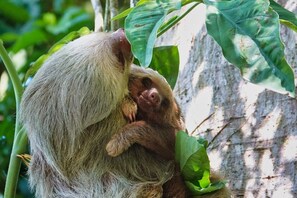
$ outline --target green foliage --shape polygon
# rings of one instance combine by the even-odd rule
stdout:
[[[263,0],[259,1],[253,0],[245,0],[241,1],[235,0],[228,0],[214,1],[204,0],[204,3],[207,7],[207,17],[206,21],[208,34],[210,34],[222,48],[223,53],[226,59],[240,69],[242,76],[249,81],[274,91],[295,97],[295,92],[294,73],[284,57],[284,48],[279,35],[279,20],[284,24],[296,31],[297,20],[295,15],[271,0]],[[197,2],[184,14],[188,14],[194,6],[202,1],[188,0],[181,1],[177,0],[165,0],[161,1],[147,0],[143,0],[134,8],[126,11],[116,18],[126,17],[126,21],[125,26],[128,39],[131,44],[133,54],[139,59],[141,66],[149,66],[155,41],[158,36],[178,22],[184,16],[173,16],[169,21],[164,23],[166,17],[172,10],[179,9],[181,5]],[[162,5],[170,5],[169,7]]]
[[[15,105],[14,91],[11,83],[9,83],[6,92],[6,94],[0,103],[0,113],[1,117],[0,126],[0,148],[1,146],[0,153],[0,192],[2,192],[3,194],[4,189],[4,185],[6,178],[6,173],[9,162],[9,158],[11,150],[11,146],[13,142],[14,133],[12,132],[14,131],[15,113],[16,106]]]
[[[134,55],[139,61],[142,66],[147,66],[151,63],[153,49],[157,36],[157,32],[160,27],[164,21],[166,16],[169,12],[173,10],[180,9],[181,5],[181,2],[177,0],[167,1],[165,0],[161,1],[151,1],[145,0],[147,1],[142,1],[130,12],[125,21],[125,29],[126,35],[128,39],[131,44],[131,48]]]
[[[162,76],[164,76],[167,81],[171,87],[173,89],[176,83],[177,78],[179,69],[179,52],[177,46],[162,46],[158,47],[155,47],[153,50],[152,60],[150,63],[149,67],[153,69],[158,71]],[[138,59],[134,59],[134,64],[139,65],[141,65],[140,64]]]
[[[72,30],[76,30],[83,26],[85,26],[89,23],[90,24],[91,19],[90,14],[87,13],[82,9],[78,7],[71,7],[67,9],[63,15],[60,20],[57,21],[57,23],[50,24],[47,28],[48,31],[53,34],[56,35],[63,33],[67,33]]]
[[[286,61],[284,55],[284,48],[279,36],[279,22],[277,13],[270,8],[268,1],[254,1],[256,0],[242,1],[232,0],[227,2],[226,1],[216,2],[206,1],[207,7],[207,18],[206,23],[208,32],[217,42],[222,47],[223,53],[227,60],[239,68],[244,78],[255,84],[259,84],[269,89],[282,93],[289,93],[293,98],[295,94],[294,74],[293,71]]]
[[[281,23],[287,26],[296,32],[297,32],[297,16],[293,13],[284,8],[280,5],[274,1],[272,0],[270,0],[270,5],[273,9],[275,11],[278,13],[280,20]]]
[[[181,173],[184,179],[187,186],[193,195],[201,195],[221,189],[225,186],[225,181],[220,181],[215,183],[211,183],[210,178],[210,165],[208,157],[206,150],[207,148],[207,144],[206,140],[202,139],[197,139],[194,137],[189,136],[189,135],[182,131],[179,131],[176,136],[175,153],[176,161],[180,164]]]
[[[179,66],[179,54],[177,46],[163,46],[159,47],[155,47],[153,53],[152,60],[149,66],[151,68],[157,70],[160,74],[164,76],[170,85],[173,90],[174,87],[177,79]]]
[[[47,41],[47,37],[45,33],[42,30],[38,29],[33,29],[29,31],[28,31],[21,35],[17,37],[16,41],[11,50],[12,52],[16,53],[20,50],[24,48],[26,48],[30,46],[35,45],[41,44]]]
[[[0,1],[0,13],[6,17],[4,18],[11,20],[11,21],[20,22],[26,22],[29,18],[30,16],[28,10],[27,10],[23,7],[21,7],[8,0],[4,0]]]

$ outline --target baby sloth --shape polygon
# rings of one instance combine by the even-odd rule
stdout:
[[[122,153],[135,143],[139,144],[151,151],[168,160],[174,160],[174,156],[175,136],[177,132],[184,129],[183,119],[182,118],[180,108],[176,102],[171,89],[164,77],[163,77],[157,72],[151,69],[146,69],[133,65],[132,64],[129,80],[129,85],[128,87],[130,95],[122,105],[122,109],[123,113],[130,122],[130,123],[126,125],[117,133],[111,139],[106,148],[109,155],[114,157],[119,155]]]
[[[160,157],[169,161],[174,162],[175,154],[175,136],[177,132],[184,129],[184,124],[180,109],[173,95],[173,93],[167,81],[157,72],[151,69],[146,69],[133,65],[132,66],[129,78],[129,84],[128,88],[130,93],[130,98],[126,98],[126,102],[122,106],[123,113],[130,121],[130,123],[121,128],[119,132],[115,134],[107,145],[106,149],[109,155],[114,157],[118,156],[134,144],[138,144],[144,147],[156,155],[156,157]],[[152,191],[159,191],[160,194],[154,192],[155,197],[168,197],[186,197],[186,189],[178,168],[177,167],[174,175],[171,180],[170,180],[162,186],[156,187],[156,189],[152,189]]]
[[[113,135],[106,147],[108,154],[114,157],[118,156],[135,144],[139,144],[156,155],[156,158],[162,158],[168,160],[168,163],[174,163],[175,155],[175,136],[178,131],[185,130],[184,121],[179,107],[174,97],[171,89],[165,78],[155,71],[151,69],[146,69],[132,65],[129,77],[129,84],[128,88],[130,93],[130,98],[126,97],[125,102],[122,103],[122,110],[124,115],[130,122]],[[150,189],[150,194],[155,196],[144,196],[146,197],[158,197],[179,198],[192,197],[186,187],[180,172],[179,165],[175,163],[174,173],[170,180],[161,186],[156,185]],[[227,187],[215,192],[195,197],[208,198],[227,198],[232,197],[231,193]],[[223,179],[218,172],[212,172],[210,180],[213,182],[219,181]]]

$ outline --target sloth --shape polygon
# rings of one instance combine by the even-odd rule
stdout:
[[[129,80],[129,95],[122,107],[123,115],[131,122],[126,125],[117,133],[111,139],[106,148],[109,155],[114,157],[121,154],[135,143],[139,144],[151,151],[168,160],[174,160],[175,135],[179,131],[184,129],[184,123],[180,108],[175,99],[172,91],[169,85],[163,76],[162,76],[157,72],[151,69],[145,69],[138,66],[132,65]]]
[[[129,80],[129,84],[128,88],[130,93],[122,107],[123,113],[130,123],[121,128],[118,133],[114,134],[106,147],[106,149],[109,155],[115,157],[119,156],[131,148],[136,144],[141,145],[158,156],[169,161],[174,161],[175,155],[175,137],[177,132],[183,130],[185,131],[184,120],[182,116],[180,108],[174,97],[174,95],[170,86],[167,82],[164,77],[157,72],[151,69],[147,69],[132,65]],[[163,193],[163,195],[155,193],[156,197],[180,198],[189,197],[190,193],[185,185],[177,163],[176,163],[173,177],[162,186],[162,191],[156,186],[155,192]],[[230,197],[227,187],[217,192],[209,195],[205,195],[205,197],[215,197],[219,198]],[[215,172],[212,177],[212,181],[216,181],[221,180],[221,177]],[[153,187],[151,190],[154,191]]]
[[[129,88],[130,98],[126,98],[126,102],[122,106],[123,113],[128,119],[130,123],[121,128],[119,132],[115,134],[107,145],[106,149],[109,155],[115,157],[121,154],[136,143],[144,147],[150,151],[156,154],[156,157],[160,157],[174,163],[175,136],[177,132],[184,129],[184,123],[179,106],[174,98],[172,90],[166,80],[157,72],[151,69],[146,69],[133,65],[131,68],[129,79]],[[186,188],[177,166],[175,166],[175,173],[172,179],[163,186],[154,186],[157,188],[151,190],[156,192],[154,193],[155,197],[168,197],[186,197],[187,193]]]
[[[105,148],[112,136],[122,129],[128,122],[121,108],[127,104],[129,75],[132,61],[132,55],[130,46],[122,29],[112,33],[101,33],[95,32],[77,39],[67,44],[49,58],[38,71],[24,92],[20,108],[20,118],[28,134],[32,158],[28,170],[30,185],[35,192],[36,197],[49,198],[58,197],[62,198],[123,197],[155,197],[156,188],[162,191],[161,186],[170,180],[174,174],[174,163],[151,152],[139,145],[135,145],[117,157],[109,156]],[[162,193],[157,191],[157,196]]]

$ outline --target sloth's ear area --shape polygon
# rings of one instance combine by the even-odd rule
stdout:
[[[131,63],[133,58],[131,50],[131,46],[126,37],[125,33],[123,29],[118,29],[117,31],[111,34],[112,40],[113,38],[113,43],[112,45],[114,54],[117,56],[119,62],[124,65],[127,62]]]

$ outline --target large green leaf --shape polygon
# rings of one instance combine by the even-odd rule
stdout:
[[[160,74],[164,76],[170,85],[173,90],[174,87],[177,79],[179,68],[179,54],[177,46],[161,46],[163,47],[158,47],[154,48],[153,53],[152,62],[151,60],[150,67],[153,69],[157,70]]]
[[[215,191],[220,189],[224,187],[226,182],[224,181],[219,181],[215,183],[211,183],[210,178],[210,166],[209,161],[206,150],[207,146],[207,142],[205,139],[201,138],[198,139],[190,136],[181,130],[176,136],[175,151],[175,157],[180,166],[181,173],[184,179],[186,185],[190,191],[192,195],[201,195]]]
[[[43,30],[39,29],[34,29],[32,30],[27,32],[19,36],[12,48],[12,51],[15,53],[22,49],[35,44],[39,44],[47,41],[47,36],[45,32]]]
[[[169,12],[173,10],[180,9],[181,5],[180,0],[147,0],[136,6],[129,14],[126,18],[125,23],[125,32],[128,39],[131,45],[131,49],[134,55],[139,61],[142,66],[148,66],[150,63],[152,58],[153,50],[157,35],[157,31],[164,21],[165,17]]]
[[[175,148],[176,156],[176,161],[178,161],[179,162],[181,171],[183,176],[186,181],[197,181],[201,179],[202,179],[205,174],[205,172],[209,173],[210,169],[209,160],[207,154],[205,145],[198,142],[196,138],[187,135],[186,133],[182,132],[178,132],[176,136],[176,144]]]
[[[280,20],[281,23],[287,26],[296,32],[297,32],[297,16],[293,13],[284,8],[280,5],[274,1],[272,0],[270,0],[270,6],[278,13]]]
[[[153,53],[152,60],[149,66],[151,68],[158,71],[162,76],[164,76],[167,81],[173,90],[178,76],[179,66],[179,54],[177,46],[159,46],[161,47],[156,47],[153,49]],[[134,59],[134,64],[139,65],[140,65],[138,59]]]
[[[286,61],[284,55],[284,48],[280,39],[278,14],[269,7],[269,1],[265,0],[233,0],[216,2],[205,0],[207,7],[207,19],[206,23],[208,32],[217,42],[222,47],[223,53],[227,60],[239,68],[244,78],[253,83],[261,85],[269,89],[282,93],[287,93],[294,98],[295,94],[294,74],[291,68]]]

